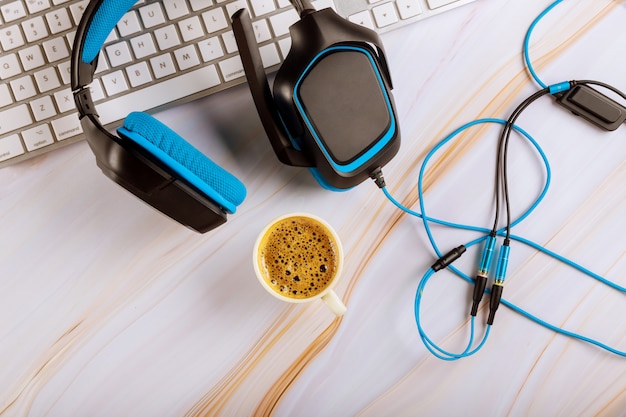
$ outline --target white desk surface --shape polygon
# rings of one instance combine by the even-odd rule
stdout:
[[[342,194],[320,189],[306,170],[282,166],[271,151],[245,85],[224,93],[156,115],[246,184],[249,196],[227,224],[205,235],[192,233],[146,206],[101,175],[85,142],[0,171],[0,416],[260,416],[626,416],[626,359],[546,329],[501,306],[485,347],[472,357],[448,363],[431,356],[419,339],[412,311],[417,283],[434,259],[420,220],[399,212],[370,181]],[[391,66],[402,133],[401,152],[383,169],[390,192],[417,210],[416,180],[425,152],[455,128],[478,117],[506,117],[521,100],[538,89],[524,69],[521,54],[522,39],[531,20],[552,1],[479,0],[473,4],[383,36]],[[626,126],[613,133],[602,132],[564,111],[546,97],[530,107],[518,122],[544,147],[553,168],[552,186],[543,204],[514,232],[577,261],[609,279],[626,285],[626,152]],[[319,303],[290,306],[268,295],[255,279],[251,262],[252,243],[263,225],[275,216],[292,211],[308,211],[326,219],[338,230],[346,251],[346,269],[337,291],[349,308],[344,318],[336,319]],[[514,241],[504,297],[550,322],[626,351],[626,301],[621,294]],[[626,2],[608,0],[566,0],[536,30],[531,51],[539,74],[548,84],[573,79],[598,79],[625,90]],[[490,227],[495,145],[499,130],[496,126],[473,130],[433,163],[426,180],[426,205],[431,216]],[[468,338],[469,285],[445,270],[434,276],[424,294],[424,325],[433,339],[452,351],[462,350]],[[514,214],[526,208],[545,178],[539,161],[522,140],[511,141],[511,181]],[[441,248],[447,249],[475,238],[474,233],[438,228],[434,230]],[[473,276],[478,250],[473,247],[457,265]],[[485,307],[478,314],[478,337],[482,336]]]

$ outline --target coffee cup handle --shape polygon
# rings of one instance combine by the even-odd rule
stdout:
[[[334,314],[338,316],[342,316],[346,312],[347,308],[341,300],[334,291],[330,290],[330,291],[321,297],[323,301],[326,305]]]

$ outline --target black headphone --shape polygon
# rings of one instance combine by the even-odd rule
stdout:
[[[381,44],[376,33],[349,22],[328,9],[316,12],[308,0],[301,1],[291,0],[303,18],[291,27],[292,45],[291,50],[277,74],[274,88],[275,102],[271,95],[247,11],[239,10],[233,17],[233,26],[247,77],[264,126],[280,161],[291,165],[310,167],[314,175],[325,188],[340,190],[350,188],[363,181],[397,154],[400,144],[398,123],[391,93],[391,80]],[[98,55],[107,37],[124,14],[135,4],[136,0],[92,0],[88,5],[78,26],[73,46],[71,62],[71,86],[86,139],[96,158],[97,164],[107,176],[156,209],[189,228],[204,233],[226,222],[228,213],[233,213],[246,196],[245,187],[238,179],[218,166],[169,128],[148,114],[135,112],[127,116],[116,136],[108,132],[101,124],[90,93],[89,85],[93,81]]]
[[[88,143],[96,158],[97,164],[107,176],[153,207],[182,224],[198,232],[204,233],[226,222],[228,213],[233,213],[246,196],[245,186],[234,176],[220,167],[169,128],[146,113],[134,112],[125,117],[123,126],[117,130],[118,136],[109,133],[100,122],[90,94],[89,84],[93,81],[98,55],[106,38],[124,14],[135,4],[137,0],[92,0],[87,7],[77,29],[71,60],[71,86],[81,122]]]

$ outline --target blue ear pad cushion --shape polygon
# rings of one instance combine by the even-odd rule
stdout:
[[[245,199],[246,193],[245,187],[237,178],[220,167],[165,125],[148,114],[139,112],[133,112],[125,119],[123,127],[117,130],[121,137],[130,139],[155,157],[189,183],[199,190],[229,213],[234,213],[238,205]]]
[[[104,0],[96,12],[91,22],[87,32],[81,58],[84,63],[91,63],[95,59],[102,47],[106,39],[125,13],[138,1],[136,0]]]

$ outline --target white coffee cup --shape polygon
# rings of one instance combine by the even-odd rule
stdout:
[[[341,274],[343,266],[343,249],[337,233],[326,221],[312,214],[297,212],[280,216],[271,221],[260,233],[255,243],[253,253],[253,263],[256,276],[263,287],[271,294],[281,300],[292,303],[303,303],[321,299],[335,315],[342,316],[347,308],[333,290]]]

